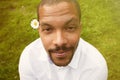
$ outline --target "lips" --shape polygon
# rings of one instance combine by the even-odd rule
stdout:
[[[65,50],[67,51],[62,50],[58,50],[60,51],[56,51],[52,53],[58,58],[65,58],[70,50]]]
[[[56,58],[61,59],[65,59],[71,52],[74,48],[73,46],[69,46],[69,47],[62,45],[64,46],[57,46],[54,48],[48,49],[49,54],[50,54],[53,59]]]

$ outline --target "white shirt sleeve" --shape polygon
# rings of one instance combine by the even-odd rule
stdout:
[[[84,53],[83,51],[84,54],[83,57],[84,57],[82,61],[85,65],[84,64],[83,68],[84,69],[82,73],[82,78],[79,80],[107,80],[108,75],[108,71],[106,62],[104,58],[100,52],[94,47],[90,44],[89,43],[85,43],[84,41],[83,47],[84,51],[83,49]]]
[[[29,54],[28,47],[26,48],[25,49],[22,53],[21,58],[20,56],[19,69],[20,80],[36,80],[34,77],[32,69],[30,65],[31,65],[29,59]]]
[[[96,66],[97,67],[93,68],[93,71],[90,75],[88,79],[85,80],[107,80],[108,75],[108,71],[106,61],[105,60],[99,52],[98,53],[98,57],[96,57],[98,61],[98,63],[96,60],[97,64],[96,62]],[[96,52],[97,54],[97,51]],[[95,55],[94,54],[94,56],[95,56]]]
[[[97,66],[97,68],[92,71],[94,72],[90,72],[92,73],[87,76],[89,77],[85,77],[87,78],[83,80],[107,80],[108,75],[107,74],[107,68],[103,67],[99,68]]]
[[[92,52],[95,53],[95,51],[97,55],[94,55],[93,60],[95,56],[97,59],[94,60],[98,60],[95,62],[97,63],[92,65],[94,66],[92,71],[88,78],[89,79],[84,79],[87,80],[107,80],[108,75],[108,71],[106,62],[102,55],[96,50]],[[95,68],[95,66],[96,66],[96,67]]]
[[[102,67],[96,70],[96,72],[91,75],[92,79],[89,80],[107,80],[108,74],[107,76],[108,73],[106,72],[108,72],[106,67],[104,67],[106,66]]]

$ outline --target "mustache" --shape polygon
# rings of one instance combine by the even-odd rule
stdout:
[[[75,48],[72,46],[69,47],[65,46],[57,46],[54,48],[52,48],[47,51],[50,52],[56,52],[61,50],[64,51],[73,50]]]

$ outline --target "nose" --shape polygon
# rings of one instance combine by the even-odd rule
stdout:
[[[66,45],[67,41],[67,37],[64,32],[60,31],[58,31],[58,33],[57,31],[53,41],[54,45],[60,46],[65,45]]]

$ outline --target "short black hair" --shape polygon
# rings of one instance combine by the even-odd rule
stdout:
[[[40,5],[39,3],[37,11],[38,19],[39,21],[39,8],[45,5],[52,5],[57,4],[61,2],[67,2],[74,3],[78,13],[79,19],[80,21],[81,19],[81,11],[79,2],[76,0],[41,0]]]

